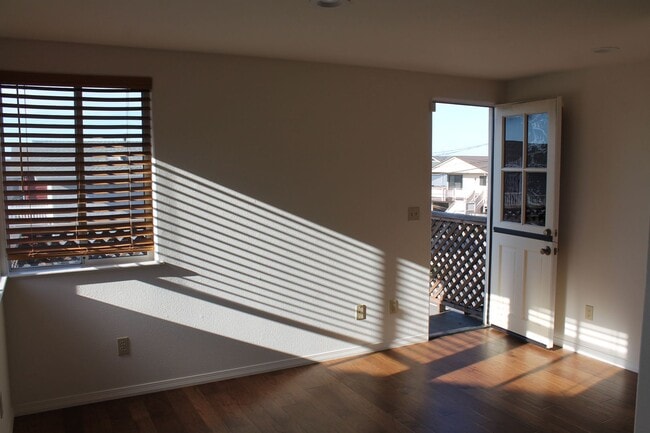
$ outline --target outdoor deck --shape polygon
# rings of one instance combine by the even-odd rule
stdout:
[[[483,318],[483,312],[486,281],[486,252],[487,246],[486,217],[469,216],[435,211],[431,213],[431,251],[430,274],[430,293],[432,300],[443,308],[449,307],[479,318]]]
[[[485,290],[486,218],[432,211],[431,221],[430,304],[429,337],[433,338],[453,333],[479,328],[483,326],[484,295]]]
[[[484,326],[483,321],[479,318],[472,316],[453,310],[447,310],[440,313],[430,315],[429,320],[429,337],[434,338],[455,333],[479,328]]]

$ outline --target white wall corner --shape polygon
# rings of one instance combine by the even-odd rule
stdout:
[[[644,316],[642,330],[641,352],[637,388],[637,393],[635,423],[635,433],[644,433],[650,431],[650,412],[647,410],[641,410],[641,408],[646,408],[650,407],[650,235],[649,237],[647,258],[646,281]]]
[[[2,418],[0,418],[0,433],[11,433],[13,430],[13,425],[14,413],[11,400],[8,367],[4,313],[4,305],[3,298],[6,281],[6,276],[0,277],[0,384],[1,406],[0,411],[2,414]]]

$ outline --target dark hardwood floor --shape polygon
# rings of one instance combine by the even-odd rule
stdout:
[[[16,418],[14,433],[115,432],[197,433],[202,432],[343,432],[348,433],[381,432],[500,433],[571,432],[588,433],[633,432],[636,374],[563,350],[548,351],[491,329],[480,329],[398,349],[270,373]]]

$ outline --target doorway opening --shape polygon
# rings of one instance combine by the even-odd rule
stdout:
[[[489,152],[492,112],[491,107],[444,103],[434,103],[432,119],[431,220],[431,252],[429,296],[430,308],[429,333],[431,338],[483,326],[485,322],[485,304],[487,281],[486,259],[487,255],[487,218],[489,199],[490,171]]]

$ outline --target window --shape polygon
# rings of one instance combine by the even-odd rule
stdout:
[[[448,176],[448,185],[450,189],[462,189],[463,187],[463,176],[461,175],[455,174],[451,174],[449,175]]]
[[[432,186],[435,187],[443,187],[447,185],[447,175],[445,174],[432,174]]]
[[[479,176],[479,185],[482,186],[486,186],[487,184],[487,176]]]
[[[94,260],[143,257],[153,251],[152,163],[150,123],[150,98],[151,80],[146,78],[126,78],[71,76],[0,72],[0,132],[6,250],[11,270],[63,264],[81,264]]]

